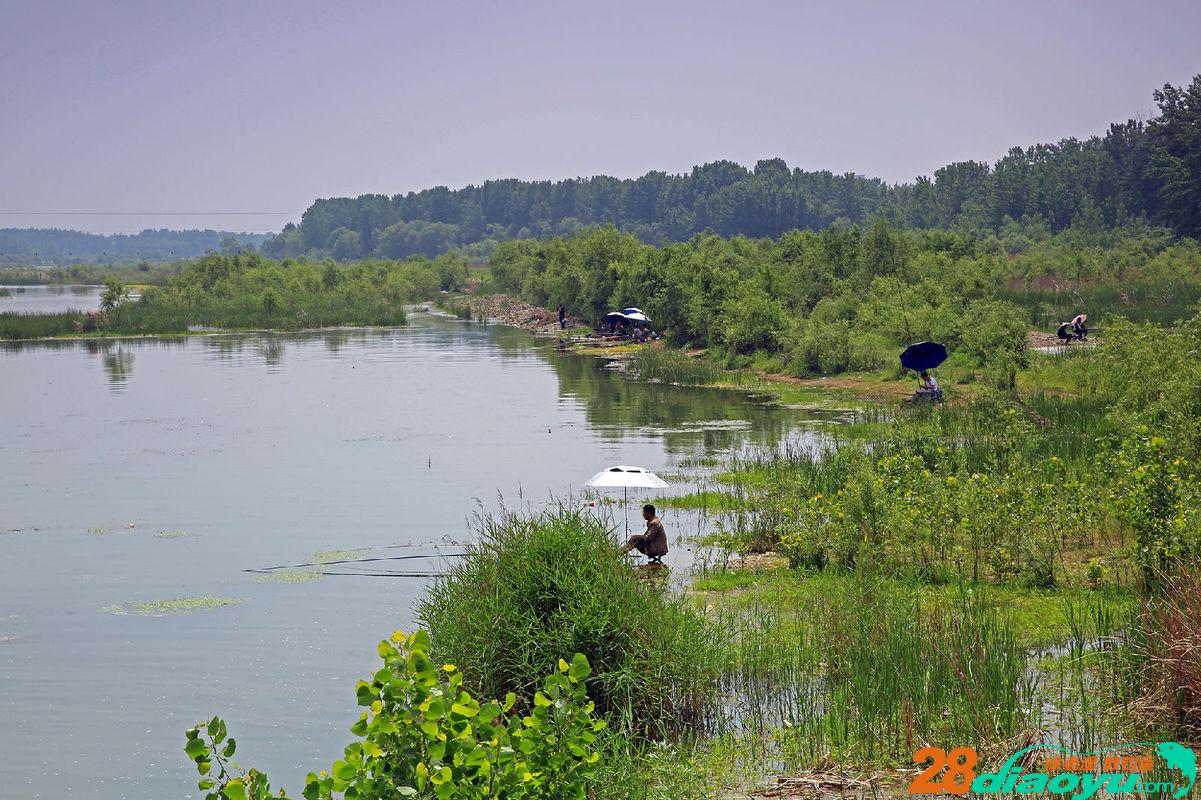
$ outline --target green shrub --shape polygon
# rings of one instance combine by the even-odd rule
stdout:
[[[601,521],[586,513],[557,509],[530,516],[510,514],[482,520],[479,541],[431,590],[418,608],[419,619],[430,629],[437,658],[458,664],[468,685],[489,696],[513,692],[528,701],[544,673],[553,668],[562,653],[582,652],[594,668],[588,691],[600,711],[621,728],[656,734],[699,716],[710,698],[720,658],[715,634],[682,598],[673,597],[639,577],[622,556],[612,534]]]
[[[378,646],[384,665],[370,680],[356,684],[357,704],[368,708],[350,730],[361,739],[345,747],[344,756],[327,771],[308,774],[303,795],[306,800],[330,800],[335,794],[365,800],[412,797],[457,800],[498,797],[518,800],[584,798],[598,759],[596,734],[606,723],[595,719],[583,685],[591,670],[585,657],[577,653],[570,664],[560,658],[528,710],[516,712],[514,694],[501,701],[481,703],[463,688],[461,675],[452,664],[439,667],[429,659],[429,637],[423,630],[407,636],[399,631]],[[188,730],[185,751],[202,776],[198,784],[208,800],[264,800],[286,794],[272,795],[267,776],[256,770],[244,771],[230,760],[236,751],[236,741],[229,737],[225,721],[215,717]]]
[[[874,371],[896,361],[897,346],[865,323],[861,327],[847,320],[822,321],[811,319],[797,323],[792,339],[790,358],[790,372],[801,377],[817,374],[834,374],[850,371]]]

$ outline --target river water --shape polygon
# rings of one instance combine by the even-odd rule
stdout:
[[[99,305],[99,300],[103,287],[87,285],[50,285],[14,286],[4,285],[1,277],[0,280],[0,296],[0,313],[54,313],[75,310],[95,310]]]
[[[604,466],[632,462],[677,477],[703,459],[817,434],[800,413],[767,406],[736,393],[661,386],[626,380],[595,360],[560,354],[520,331],[417,312],[406,329],[0,345],[0,754],[0,796],[7,798],[175,798],[197,796],[194,771],[182,753],[183,729],[199,719],[221,714],[239,741],[239,758],[297,792],[307,771],[328,766],[352,738],[347,729],[356,718],[353,683],[375,669],[375,643],[396,628],[412,628],[414,604],[429,579],[384,573],[435,573],[469,536],[468,518],[479,509],[533,505],[579,493],[578,485]],[[674,541],[669,561],[681,572],[702,518],[668,512],[663,515]],[[267,576],[245,570],[324,561],[343,564]],[[406,560],[356,562],[400,555]]]

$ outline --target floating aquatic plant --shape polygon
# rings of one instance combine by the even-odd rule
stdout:
[[[320,551],[313,554],[310,559],[312,563],[325,564],[353,559],[357,555],[356,551],[350,550],[330,550],[328,551]]]
[[[259,582],[304,583],[315,581],[322,577],[322,572],[317,569],[302,569],[300,570],[284,570],[272,571],[256,575],[255,580]]]
[[[200,596],[156,601],[136,601],[103,609],[118,614],[131,614],[149,616],[162,616],[186,613],[236,604],[239,600],[232,598],[216,596]]]

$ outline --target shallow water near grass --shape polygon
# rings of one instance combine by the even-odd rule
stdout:
[[[601,467],[628,462],[682,478],[747,448],[816,437],[802,413],[768,406],[740,394],[630,382],[593,360],[562,354],[518,331],[418,312],[408,329],[0,345],[0,468],[0,737],[6,798],[196,797],[194,770],[181,753],[187,725],[219,713],[239,740],[239,758],[296,792],[308,770],[324,768],[341,754],[356,716],[353,683],[376,669],[375,643],[396,628],[411,628],[413,601],[468,536],[467,518],[479,508],[495,508],[499,492],[510,507],[569,495]],[[674,542],[669,561],[679,572],[691,556],[683,540],[707,524],[700,514],[668,511],[664,517]],[[621,506],[602,506],[620,526],[624,526]],[[642,495],[630,492],[632,525]]]

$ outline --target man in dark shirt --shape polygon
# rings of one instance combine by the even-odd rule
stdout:
[[[654,563],[661,563],[661,558],[668,553],[667,537],[664,526],[656,515],[656,508],[649,504],[643,507],[643,516],[647,524],[646,533],[632,535],[622,548],[623,552],[635,549],[647,556]]]

